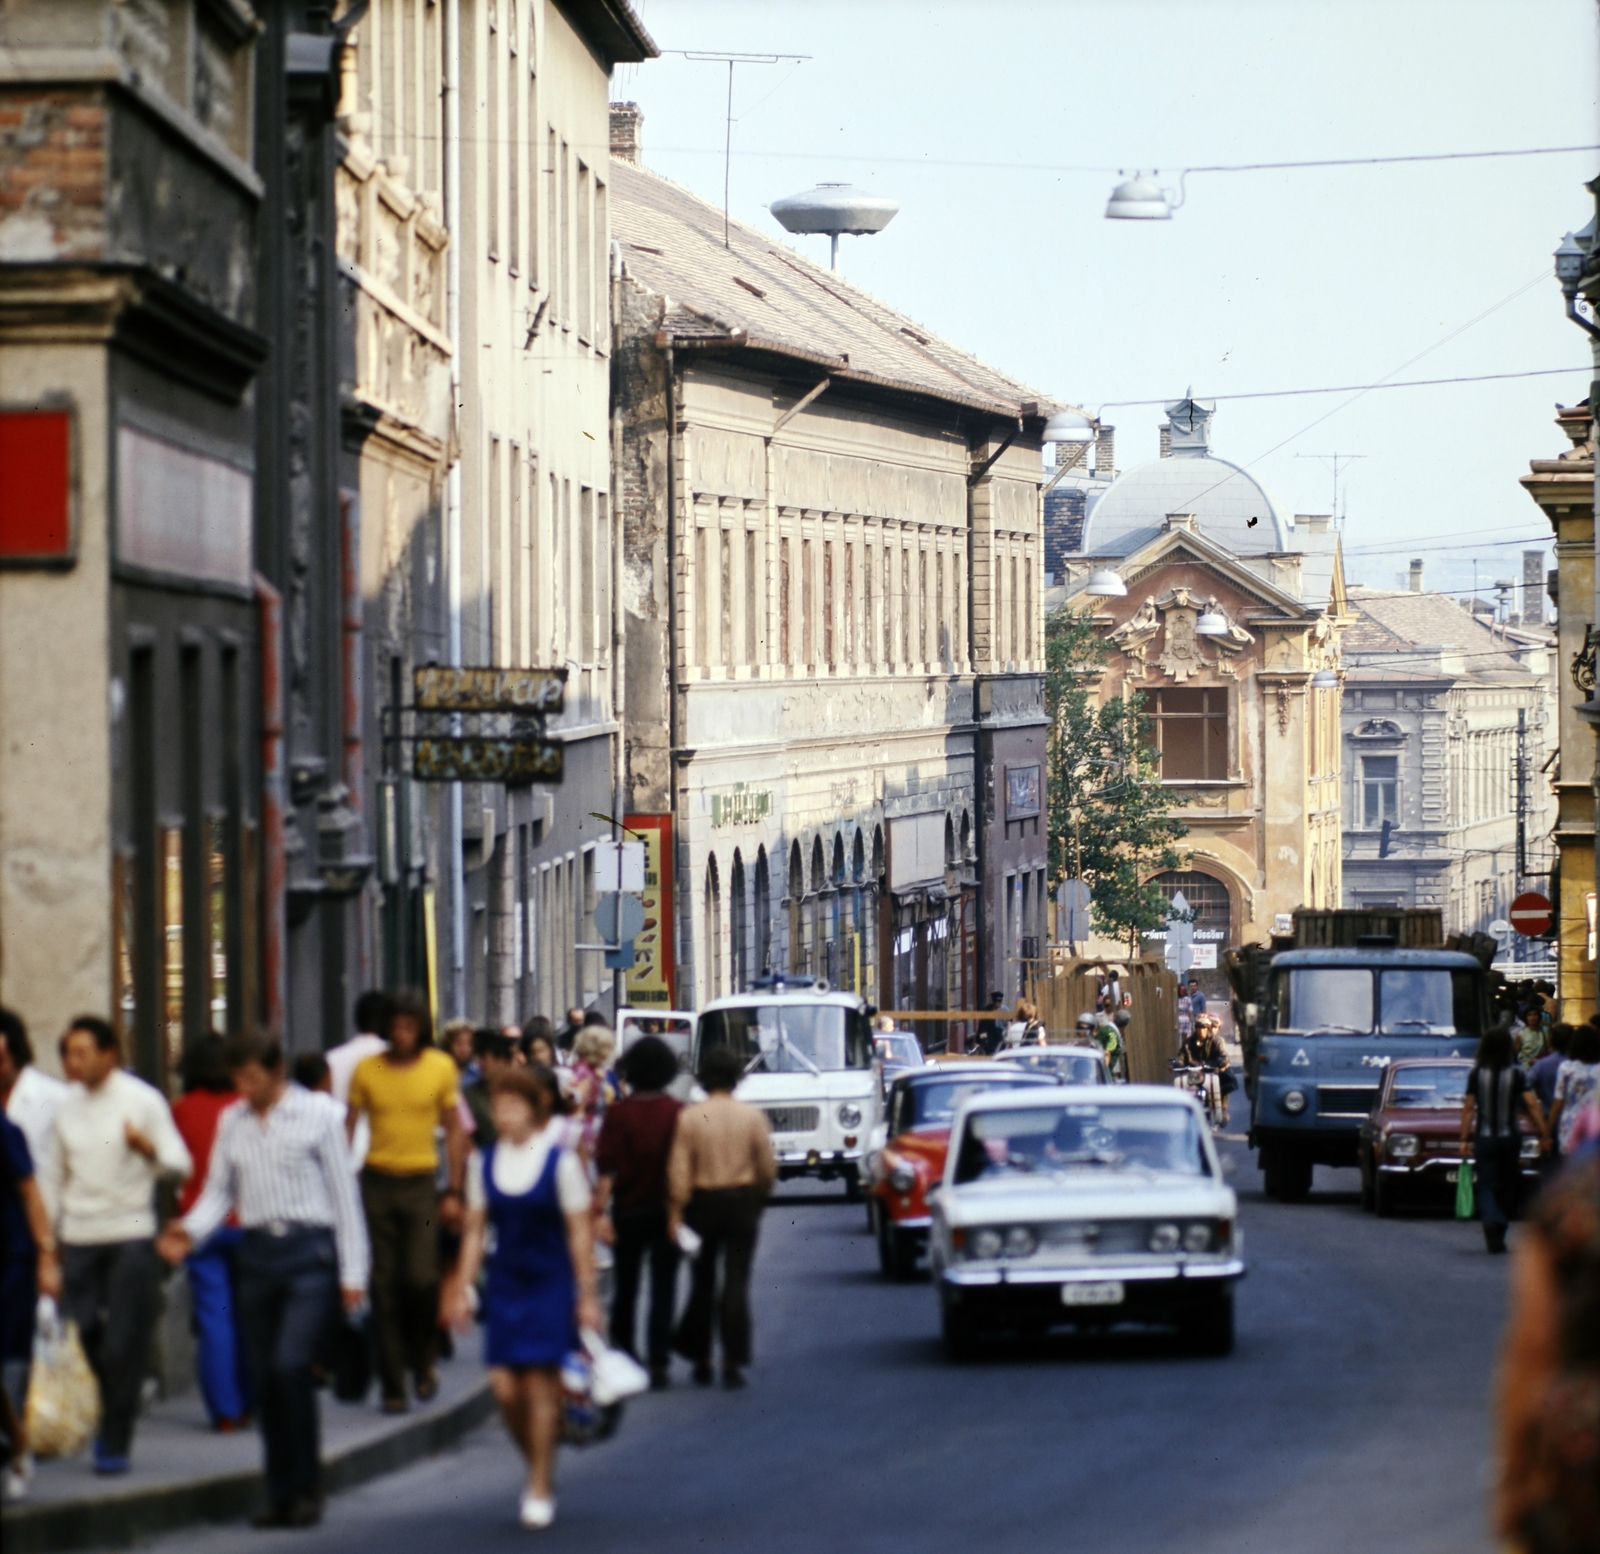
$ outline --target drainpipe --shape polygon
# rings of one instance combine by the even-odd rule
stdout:
[[[444,154],[442,163],[445,217],[448,239],[446,254],[446,330],[451,343],[451,437],[453,458],[447,473],[444,549],[448,665],[462,664],[461,515],[461,477],[459,439],[461,322],[460,18],[460,0],[447,0],[445,15]],[[465,963],[466,931],[462,785],[457,781],[448,785],[445,845],[451,900],[448,1008],[456,1014],[465,1008]]]
[[[610,421],[611,437],[610,514],[612,530],[611,641],[612,715],[615,723],[612,803],[613,841],[620,843],[625,838],[621,827],[627,812],[627,766],[625,724],[626,700],[626,636],[623,603],[624,562],[624,522],[622,492],[622,428],[612,392]],[[620,320],[622,264],[619,244],[610,243],[611,290],[610,362],[612,374],[617,372],[618,331]],[[625,972],[616,970],[613,981],[613,1018],[624,1004]]]
[[[259,571],[253,577],[259,624],[262,761],[262,930],[261,959],[266,1028],[280,1038],[284,1034],[286,1013],[286,913],[287,867],[285,844],[285,727],[282,664],[282,595]]]
[[[351,841],[345,852],[365,856],[368,851],[364,817],[363,666],[364,619],[360,559],[360,504],[353,492],[340,491],[341,536],[343,685],[343,750],[342,779],[348,792],[344,802],[355,817]],[[357,953],[359,981],[363,987],[371,985],[371,958],[370,913],[364,909],[370,900],[365,891],[357,899]]]
[[[683,977],[695,975],[693,912],[678,910],[680,903],[692,899],[692,886],[682,862],[687,854],[682,835],[678,758],[681,739],[679,712],[679,657],[681,632],[678,605],[678,449],[675,350],[669,338],[664,348],[667,433],[667,524],[666,528],[668,599],[669,727],[669,801],[673,840],[674,916],[677,939],[675,973],[678,984],[673,991],[680,1007],[694,1007],[684,998]]]

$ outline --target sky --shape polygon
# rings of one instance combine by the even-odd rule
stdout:
[[[1600,144],[1600,38],[1595,0],[759,0],[634,0],[660,48],[810,55],[809,59],[734,67],[731,214],[827,263],[827,238],[786,238],[765,206],[823,181],[846,181],[901,204],[883,234],[841,240],[840,270],[885,302],[1048,396],[1080,404],[1115,426],[1120,470],[1157,456],[1161,405],[1113,402],[1211,396],[1560,369],[1564,375],[1343,394],[1219,401],[1212,451],[1249,467],[1292,513],[1333,511],[1332,453],[1342,454],[1339,498],[1349,581],[1389,588],[1421,556],[1427,585],[1460,593],[1521,573],[1521,551],[1548,541],[1548,527],[1516,479],[1568,445],[1552,419],[1555,405],[1583,400],[1590,375],[1587,337],[1565,318],[1550,256],[1563,235],[1594,213],[1583,183],[1600,171],[1600,152],[1394,165],[1193,174],[1171,222],[1108,222],[1102,210],[1120,169],[1152,171],[1173,188],[1185,167]],[[665,53],[658,60],[617,70],[612,97],[641,105],[645,165],[721,204],[728,66]]]

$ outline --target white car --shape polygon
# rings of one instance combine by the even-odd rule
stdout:
[[[766,1112],[781,1178],[808,1175],[826,1180],[842,1178],[851,1198],[859,1196],[861,1159],[881,1113],[880,1087],[867,1006],[854,994],[829,990],[826,983],[770,977],[744,993],[711,1001],[700,1015],[696,1031],[695,1067],[698,1071],[703,1054],[713,1046],[730,1046],[739,1056],[745,1072],[735,1094]]]
[[[1121,1322],[1175,1324],[1189,1347],[1208,1354],[1229,1354],[1234,1342],[1234,1284],[1245,1272],[1235,1193],[1226,1183],[1202,1110],[1192,1097],[1162,1086],[1105,1086],[994,1092],[976,1095],[957,1111],[941,1185],[932,1197],[929,1254],[947,1350],[954,1359],[969,1356],[989,1326],[1036,1333],[1061,1324],[1102,1328]]]

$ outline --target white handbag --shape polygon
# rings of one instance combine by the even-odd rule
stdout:
[[[648,1371],[626,1352],[609,1347],[598,1332],[585,1328],[580,1337],[589,1359],[591,1371],[590,1395],[593,1403],[602,1408],[609,1407],[648,1390],[650,1380]]]

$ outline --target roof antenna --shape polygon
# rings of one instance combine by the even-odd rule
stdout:
[[[734,67],[737,63],[756,64],[773,64],[786,60],[801,62],[811,59],[810,55],[788,54],[758,54],[697,50],[669,50],[660,51],[664,54],[676,54],[693,61],[706,62],[726,62],[728,69],[728,82],[725,133],[724,204],[724,247],[730,247],[729,193],[730,186],[732,105]]]

